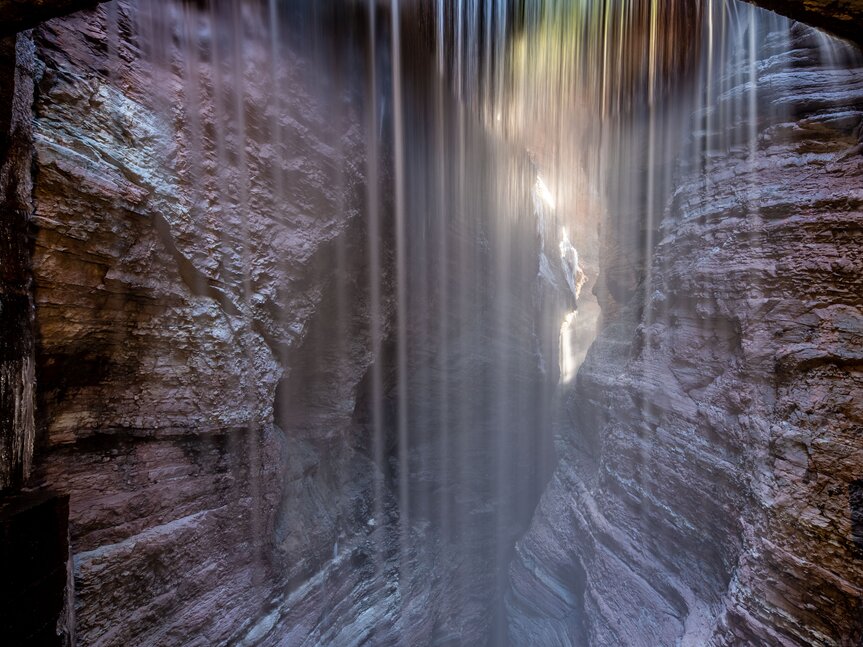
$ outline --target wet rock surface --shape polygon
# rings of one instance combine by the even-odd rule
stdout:
[[[353,526],[322,522],[340,497],[369,498],[371,468],[359,464],[351,447],[329,456],[325,437],[349,432],[352,390],[345,391],[347,412],[317,438],[300,439],[275,426],[273,412],[277,384],[299,361],[308,327],[333,284],[336,240],[363,235],[355,187],[363,155],[358,120],[344,98],[322,93],[311,80],[315,70],[298,65],[287,68],[290,101],[282,104],[283,150],[277,150],[263,112],[272,104],[272,86],[260,76],[241,93],[245,132],[240,130],[230,73],[205,60],[190,79],[169,52],[142,52],[136,36],[142,17],[128,5],[111,5],[44,24],[35,33],[39,80],[35,111],[36,201],[34,266],[37,304],[40,469],[35,480],[69,492],[78,640],[83,644],[221,644],[245,639],[258,644],[267,636],[256,620],[272,612],[274,599],[290,581],[306,581],[302,615],[315,618],[336,604],[337,592],[323,592],[326,580],[313,574],[328,570],[339,532],[354,534]],[[247,139],[247,175],[238,174],[214,136],[219,123],[230,123],[231,137]],[[247,68],[265,68],[269,51],[253,41],[242,43]],[[360,351],[342,368],[345,381],[359,383],[370,359]],[[333,474],[348,479],[362,473],[366,483],[336,491]],[[274,183],[288,180],[297,191],[274,204]],[[183,110],[190,94],[201,99],[200,114]],[[283,498],[297,503],[289,512],[278,508]]]
[[[410,256],[429,255],[408,277],[407,325],[418,340],[405,349],[411,396],[404,395],[416,433],[400,442],[394,422],[398,405],[393,196],[384,195],[374,216],[365,209],[365,115],[358,114],[364,71],[345,63],[343,85],[322,83],[314,51],[285,49],[280,78],[269,78],[274,53],[265,41],[242,35],[268,33],[257,10],[234,16],[244,28],[211,11],[166,3],[161,25],[132,4],[112,4],[46,23],[33,32],[36,48],[34,271],[37,317],[38,469],[32,483],[68,491],[77,637],[82,644],[280,644],[297,645],[480,644],[487,639],[505,581],[494,569],[524,527],[547,474],[527,470],[508,480],[509,496],[500,506],[492,483],[501,477],[487,457],[503,434],[523,443],[506,458],[513,464],[548,448],[528,417],[547,388],[535,337],[538,237],[528,189],[508,203],[492,200],[493,186],[472,186],[460,203],[450,194],[435,212],[420,191],[406,200],[411,226],[426,231],[449,255],[436,259],[422,236],[412,237]],[[371,380],[376,362],[383,391],[382,456],[374,456]],[[366,233],[372,216],[381,230],[377,306],[374,313]],[[482,169],[514,152],[492,150],[479,130],[472,135],[470,168]],[[463,290],[439,285],[435,261],[471,272]],[[500,408],[479,396],[489,381],[517,390],[521,397]],[[502,311],[493,296],[502,288],[517,291],[509,310]],[[444,498],[459,522],[447,524],[434,506]],[[432,160],[435,140],[408,142]],[[514,166],[531,187],[532,171],[523,156]],[[435,216],[458,212],[462,220],[442,228]],[[450,187],[461,181],[454,162],[445,169]],[[392,174],[387,142],[380,147],[385,174]],[[435,306],[444,310],[446,321],[430,330]],[[410,464],[399,461],[400,443],[410,442]],[[517,258],[508,251],[512,240],[526,240]],[[384,104],[381,126],[391,129],[391,108]],[[463,285],[463,274],[449,270],[451,285]],[[446,154],[454,157],[458,141],[450,136]],[[506,345],[519,337],[533,340],[525,347]],[[499,371],[503,356],[517,377]],[[169,20],[195,28],[179,34]],[[436,358],[442,334],[449,351]],[[372,320],[381,339],[376,357]],[[400,481],[412,492],[399,500]],[[454,428],[442,444],[440,428]]]
[[[471,184],[470,208],[488,215],[488,222],[466,220],[439,235],[424,214],[412,223],[448,252],[436,258],[419,244],[410,253],[434,271],[410,276],[410,413],[417,419],[406,476],[392,420],[396,415],[394,265],[391,230],[382,260],[381,355],[375,357],[363,197],[364,119],[354,95],[328,92],[308,51],[281,52],[296,61],[278,80],[263,78],[273,52],[258,42],[233,41],[216,30],[206,10],[174,5],[175,16],[197,11],[198,60],[183,60],[174,48],[193,35],[170,33],[161,50],[146,50],[139,28],[168,31],[123,3],[44,23],[34,32],[36,81],[33,258],[36,288],[38,465],[30,486],[49,485],[68,493],[78,644],[441,645],[503,643],[490,629],[505,615],[514,645],[725,644],[855,645],[863,636],[861,600],[863,521],[860,440],[861,343],[859,238],[863,75],[821,67],[805,29],[790,52],[771,52],[799,67],[790,75],[766,58],[759,67],[766,101],[789,108],[786,122],[759,121],[757,150],[708,151],[704,165],[683,170],[659,230],[646,291],[641,231],[605,231],[603,275],[594,289],[605,313],[602,331],[556,419],[561,462],[513,559],[509,583],[492,571],[496,560],[508,559],[547,475],[517,468],[549,453],[545,426],[523,412],[554,405],[546,388],[556,377],[556,323],[569,304],[559,286],[536,281],[539,241],[532,216],[501,232],[481,199],[497,187]],[[383,374],[387,423],[383,462],[371,454],[369,383],[376,361]],[[470,281],[450,292],[436,283],[442,266],[469,270]],[[495,405],[479,397],[488,387],[519,396]],[[450,198],[437,208],[464,216],[468,202]],[[488,151],[461,163],[479,169],[502,151]],[[226,142],[247,141],[247,146],[220,148],[216,130],[226,123]],[[440,431],[456,418],[460,433],[442,441]],[[488,295],[507,289],[514,299],[504,307]],[[399,502],[396,483],[406,479],[413,495]],[[253,12],[237,17],[258,29],[262,18]],[[439,504],[464,523],[448,527]],[[456,163],[443,186],[459,187]],[[426,208],[420,191],[408,211]],[[435,307],[449,314],[430,326]],[[443,129],[464,135],[455,119]],[[496,604],[509,587],[506,611]]]
[[[863,72],[822,67],[810,31],[795,27],[789,52],[766,51],[758,67],[759,101],[790,107],[788,120],[760,120],[756,148],[714,152],[708,145],[700,162],[680,173],[672,201],[660,225],[649,271],[631,282],[632,296],[621,301],[603,292],[604,324],[568,397],[568,424],[561,425],[561,461],[511,568],[510,632],[516,645],[740,645],[744,644],[857,645],[863,636],[863,565],[856,542],[859,514],[854,498],[863,465],[860,431],[861,283],[860,127],[863,120]],[[783,56],[795,62],[793,71],[781,73]],[[720,100],[720,108],[741,90],[731,88]]]

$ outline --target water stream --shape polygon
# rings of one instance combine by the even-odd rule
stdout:
[[[250,549],[259,557],[261,580],[278,578],[280,560],[303,562],[306,577],[276,588],[274,613],[248,637],[278,643],[278,617],[313,576],[363,556],[372,564],[370,576],[396,592],[339,625],[339,584],[327,609],[332,635],[320,628],[316,644],[385,644],[428,624],[424,634],[434,645],[505,645],[509,639],[506,600],[515,545],[526,530],[556,464],[555,438],[567,432],[561,401],[578,396],[578,371],[599,331],[637,301],[647,329],[665,319],[663,295],[652,283],[653,251],[663,235],[662,220],[688,198],[675,192],[680,177],[729,154],[753,159],[749,176],[729,178],[749,218],[759,218],[756,154],[766,124],[780,128],[796,108],[781,100],[801,30],[786,19],[735,0],[583,0],[429,0],[421,2],[180,2],[138,0],[128,19],[151,74],[150,104],[164,126],[164,154],[191,189],[181,217],[166,216],[171,236],[195,235],[196,222],[219,222],[215,257],[194,258],[198,294],[209,294],[264,340],[282,371],[278,384],[265,395],[253,385],[237,396],[252,410],[271,397],[273,420],[286,440],[286,462],[299,465],[309,451],[321,459],[304,473],[315,488],[290,481],[282,491],[274,530],[266,525],[257,472],[252,469]],[[297,281],[270,289],[258,241],[277,235],[291,241],[283,265],[309,264],[319,289]],[[818,32],[811,32],[827,74],[860,63],[852,48]],[[121,32],[116,3],[109,3],[109,50],[118,57]],[[296,519],[310,514],[306,497],[318,497],[319,530],[298,529]],[[243,437],[253,464],[261,463],[256,432]],[[290,327],[296,310],[315,310],[306,327]],[[324,151],[302,133],[328,128]],[[300,105],[312,116],[298,124],[285,107]],[[273,215],[279,234],[252,216],[260,211]],[[309,161],[310,152],[332,160],[324,165]],[[246,350],[250,363],[260,361],[251,342]],[[318,200],[317,186],[327,187],[330,200]],[[423,600],[436,616],[421,620]],[[252,167],[248,154],[266,163]]]

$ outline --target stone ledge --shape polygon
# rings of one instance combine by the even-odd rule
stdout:
[[[0,36],[12,34],[22,30],[29,29],[46,20],[94,6],[106,0],[0,0],[0,15],[3,19],[0,23]]]
[[[788,17],[828,31],[838,36],[863,45],[863,0],[745,0]]]

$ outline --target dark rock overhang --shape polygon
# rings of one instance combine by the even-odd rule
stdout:
[[[94,6],[105,0],[0,0],[0,36],[10,35],[19,31],[31,28],[46,20]]]
[[[863,0],[745,0],[751,3],[771,10],[791,18],[829,31],[839,36],[863,44]],[[0,0],[0,36],[30,28],[45,20],[97,5],[106,0]]]
[[[863,45],[863,0],[745,0],[793,19],[828,31],[838,36]]]

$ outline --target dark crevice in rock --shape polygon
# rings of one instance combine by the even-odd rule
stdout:
[[[34,67],[33,42],[29,32],[0,39],[0,172],[0,490],[22,485],[30,471],[35,433],[33,400],[34,396],[34,342],[33,321],[32,240],[29,235],[29,223],[32,212],[32,134],[31,115]]]
[[[849,503],[851,515],[851,526],[852,540],[857,548],[861,556],[863,556],[863,479],[851,482],[848,487]]]
[[[37,647],[70,647],[75,644],[72,608],[72,591],[69,579],[70,560],[68,530],[69,497],[46,491],[36,493],[20,494],[0,501],[0,570],[4,574],[0,583],[0,634],[6,644]]]
[[[107,0],[0,0],[0,15],[4,16],[0,27],[0,36],[10,35],[16,32],[34,27],[38,24],[55,17],[64,15],[94,6]]]

